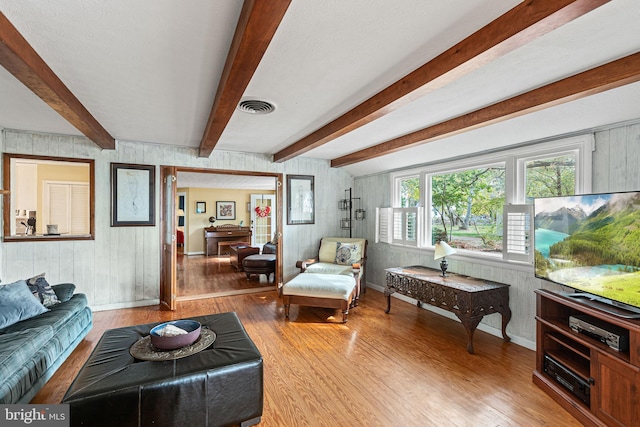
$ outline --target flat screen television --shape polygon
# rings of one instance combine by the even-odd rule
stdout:
[[[640,191],[539,198],[534,199],[534,268],[536,277],[571,288],[574,292],[566,294],[587,301],[595,301],[621,309],[608,310],[625,317],[639,317],[640,309]]]

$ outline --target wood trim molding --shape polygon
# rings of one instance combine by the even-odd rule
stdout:
[[[640,53],[636,53],[584,72],[563,79],[536,89],[463,115],[356,152],[331,160],[331,167],[340,167],[364,161],[461,133],[510,119],[599,93],[632,83],[640,81]]]
[[[11,23],[1,11],[0,13],[0,64],[65,119],[101,148],[106,149],[115,149],[115,140],[79,101]]]
[[[417,98],[459,79],[466,74],[536,39],[610,1],[611,0],[529,0],[522,3],[406,76],[326,125],[275,154],[274,162],[282,162],[303,154],[388,114],[408,104]]]
[[[199,148],[199,157],[207,157],[211,154],[230,119],[284,16],[291,0],[245,0],[234,36],[221,77],[218,88]]]

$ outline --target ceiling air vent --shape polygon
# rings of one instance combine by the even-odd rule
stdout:
[[[250,100],[244,100],[239,103],[238,107],[241,111],[252,114],[267,114],[272,112],[275,110],[275,106],[268,102],[260,100],[248,99]]]

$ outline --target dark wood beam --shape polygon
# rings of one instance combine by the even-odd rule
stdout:
[[[640,52],[569,77],[472,112],[376,145],[332,160],[331,167],[339,167],[349,165],[389,154],[412,147],[510,119],[599,93],[632,83],[640,81]]]
[[[200,157],[207,157],[211,154],[231,117],[284,16],[291,0],[245,0],[215,97],[210,115],[200,144],[199,153]]]
[[[326,125],[275,154],[274,161],[283,162],[320,146],[390,113],[426,94],[457,80],[466,74],[540,37],[606,3],[611,0],[527,0],[517,6],[430,61],[341,116]]]
[[[80,102],[43,60],[5,16],[1,11],[0,13],[0,64],[39,97],[98,146],[104,149],[114,149],[116,144],[114,139]]]

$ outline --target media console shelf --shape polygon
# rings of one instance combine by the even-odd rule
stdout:
[[[640,320],[620,317],[550,290],[541,289],[535,291],[537,304],[536,315],[536,368],[533,374],[533,382],[585,425],[590,426],[640,426]],[[570,326],[570,316],[590,316],[629,336],[629,346],[621,351],[616,350],[592,336],[574,331]]]

